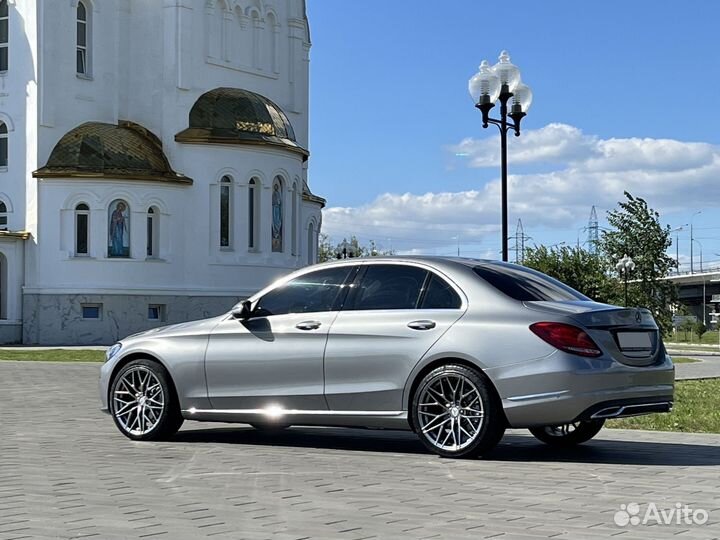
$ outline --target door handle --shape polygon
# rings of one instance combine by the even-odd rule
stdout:
[[[296,328],[301,330],[305,330],[305,331],[318,329],[321,325],[321,322],[317,321],[304,321],[297,324],[296,323]]]
[[[416,320],[418,321],[413,321],[407,324],[409,328],[417,330],[428,330],[433,328],[437,325],[434,321],[430,320]]]

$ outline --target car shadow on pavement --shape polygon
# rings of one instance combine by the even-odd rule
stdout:
[[[611,440],[600,438],[572,448],[555,448],[540,442],[530,435],[507,434],[495,449],[485,456],[484,461],[531,462],[561,462],[659,466],[720,466],[720,452],[716,446],[685,443],[645,441]],[[287,447],[370,452],[415,454],[430,454],[413,433],[401,431],[331,428],[296,427],[280,431],[262,431],[249,427],[187,429],[178,432],[172,440],[179,442]]]

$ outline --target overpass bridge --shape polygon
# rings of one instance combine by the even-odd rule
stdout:
[[[683,273],[666,277],[665,279],[677,285],[679,302],[688,307],[689,313],[696,316],[700,320],[704,320],[708,326],[716,320],[710,313],[720,312],[720,267],[701,272],[689,273]],[[706,316],[702,317],[704,308]]]

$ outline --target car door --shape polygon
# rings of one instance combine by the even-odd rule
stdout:
[[[242,321],[229,316],[216,327],[210,336],[205,360],[208,396],[214,409],[242,411],[272,408],[308,410],[326,410],[323,380],[323,356],[329,329],[338,312],[338,303],[346,292],[345,283],[356,266],[346,265],[308,272],[268,292],[254,302],[250,318]]]
[[[343,309],[336,318],[330,330],[325,355],[325,395],[330,409],[337,411],[403,411],[402,396],[409,372],[430,348],[465,311],[462,293],[445,278],[421,265],[397,263],[367,263],[360,271]]]

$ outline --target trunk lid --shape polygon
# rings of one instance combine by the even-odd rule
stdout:
[[[658,327],[650,311],[644,308],[626,308],[588,301],[532,301],[524,303],[527,308],[560,316],[567,316],[586,329],[588,334],[602,350],[623,364],[635,366],[646,366],[656,364],[665,353]]]

